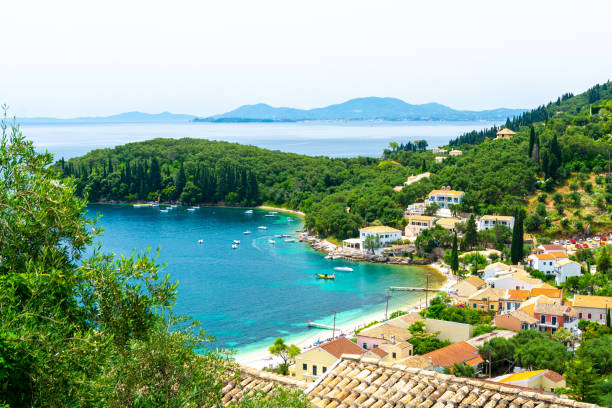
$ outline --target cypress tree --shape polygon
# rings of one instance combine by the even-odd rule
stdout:
[[[535,143],[535,131],[533,126],[534,125],[530,126],[530,131],[529,148],[528,153],[529,157],[532,157],[534,147]]]
[[[151,161],[150,171],[149,169],[151,191],[159,191],[161,184],[161,175],[159,163],[154,156]]]
[[[477,241],[477,235],[475,219],[474,214],[472,214],[469,219],[466,226],[466,230],[465,234],[464,241],[468,248],[472,249],[471,248],[476,245]]]
[[[176,192],[177,198],[181,194],[186,184],[186,178],[184,169],[183,162],[181,162],[179,170],[175,184],[176,188]]]
[[[451,263],[450,267],[454,274],[456,274],[459,268],[458,250],[457,239],[457,235],[456,231],[453,238],[453,242],[451,256]]]
[[[522,261],[523,257],[523,222],[522,211],[517,209],[514,215],[515,219],[514,223],[512,239],[511,248],[511,260],[512,264],[517,264]]]

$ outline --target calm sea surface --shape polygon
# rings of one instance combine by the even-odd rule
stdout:
[[[91,216],[102,214],[100,224],[106,231],[99,239],[105,252],[130,255],[133,250],[160,249],[159,261],[167,264],[165,271],[179,282],[176,312],[189,315],[199,320],[207,332],[217,337],[217,346],[236,348],[242,351],[270,344],[273,338],[280,336],[293,339],[309,330],[306,326],[308,320],[331,325],[333,320],[331,310],[338,311],[337,321],[338,325],[352,321],[366,312],[384,310],[385,302],[384,289],[392,285],[417,286],[424,285],[426,269],[419,267],[393,266],[328,260],[305,244],[297,242],[284,242],[284,238],[275,238],[275,234],[294,234],[301,225],[299,218],[282,214],[275,217],[265,217],[266,211],[257,210],[251,215],[244,214],[244,209],[213,207],[203,207],[193,212],[187,212],[185,206],[161,214],[158,209],[116,205],[90,205],[88,209]],[[422,294],[406,293],[394,293],[388,310],[393,311],[403,304],[419,299]],[[325,281],[314,278],[316,273],[334,273],[333,267],[344,265],[354,268],[353,272],[336,272],[336,281]],[[438,284],[442,277],[432,273],[430,284]],[[242,241],[238,249],[231,249],[232,240]],[[329,337],[329,333],[322,331],[321,338]],[[268,226],[269,230],[260,230],[257,226]],[[253,231],[249,236],[242,233],[246,230]]]
[[[391,141],[403,143],[417,139],[424,139],[428,141],[430,148],[445,144],[451,139],[471,130],[491,127],[494,123],[489,122],[315,122],[293,123],[226,123],[130,124],[23,126],[24,135],[35,143],[38,148],[55,154],[57,159],[62,157],[68,158],[82,155],[93,149],[108,147],[161,137],[166,138],[200,138],[249,144],[268,149],[311,155],[324,155],[332,157],[352,157],[361,156],[378,157]]]

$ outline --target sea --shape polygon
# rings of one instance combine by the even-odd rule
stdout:
[[[387,307],[387,289],[391,286],[424,286],[427,278],[432,287],[442,284],[444,277],[427,267],[375,264],[341,260],[329,260],[305,243],[288,240],[278,235],[296,236],[303,224],[299,217],[282,213],[266,217],[269,212],[257,209],[248,215],[243,208],[201,207],[193,211],[181,206],[161,213],[159,208],[118,205],[90,204],[87,216],[98,218],[98,223],[105,231],[97,239],[106,254],[129,255],[149,250],[155,255],[159,249],[158,264],[165,264],[162,275],[167,273],[173,281],[178,281],[178,296],[175,308],[176,313],[190,316],[199,321],[206,332],[217,339],[207,347],[236,350],[238,354],[269,347],[277,336],[292,341],[314,333],[322,339],[330,337],[330,332],[324,329],[308,328],[308,320],[332,326],[335,312],[337,326],[358,321],[375,312],[384,312]],[[425,299],[421,292],[393,292],[388,300],[388,312]],[[334,274],[335,280],[318,279],[315,274]],[[334,267],[349,266],[353,271],[336,271]],[[236,249],[231,248],[234,240],[241,241]]]
[[[333,157],[379,157],[390,142],[404,143],[424,138],[431,148],[447,144],[449,140],[469,131],[492,127],[496,123],[483,121],[473,122],[463,122],[403,121],[399,122],[365,121],[348,122],[338,121],[314,121],[293,123],[184,123],[61,125],[26,125],[22,127],[24,135],[33,142],[40,151],[47,150],[55,155],[56,160],[83,155],[91,150],[109,147],[156,138],[199,138],[232,142],[256,146],[268,149],[316,156],[321,155]]]

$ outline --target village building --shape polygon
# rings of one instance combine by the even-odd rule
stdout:
[[[327,371],[330,367],[334,365],[343,354],[362,354],[361,348],[351,341],[342,336],[299,354],[295,359],[295,379],[309,382],[314,381]]]
[[[453,285],[450,292],[451,292],[456,303],[463,304],[467,304],[469,297],[481,289],[487,286],[486,285],[485,281],[478,277],[473,275],[471,275],[465,279],[464,279]]]
[[[574,261],[570,260],[566,258],[562,258],[555,263],[554,267],[555,281],[557,285],[560,285],[566,281],[568,277],[577,276],[581,276],[582,268],[580,264]]]
[[[364,244],[364,243],[369,236],[379,237],[380,241],[381,247],[373,251],[378,254],[382,251],[382,247],[393,242],[401,240],[402,236],[402,231],[391,227],[385,226],[371,226],[369,227],[361,228],[359,231],[360,248],[364,251],[366,250]]]
[[[505,296],[500,300],[500,311],[506,313],[520,309],[521,304],[531,297],[530,291],[526,290],[508,289]]]
[[[406,216],[407,220],[407,224],[405,228],[405,235],[410,236],[414,236],[420,234],[423,230],[433,228],[436,217],[418,214],[409,214]]]
[[[435,370],[441,372],[447,367],[452,367],[455,363],[460,364],[464,364],[475,367],[477,373],[482,370],[483,360],[479,353],[477,348],[464,341],[461,341],[422,355],[426,358],[431,358]]]
[[[555,265],[561,260],[568,259],[568,256],[566,252],[556,251],[550,251],[552,252],[536,253],[532,254],[527,257],[527,261],[530,267],[538,270],[546,274],[555,274]]]
[[[517,332],[525,330],[536,330],[538,321],[535,317],[524,311],[520,310],[516,310],[509,313],[500,314],[495,316],[493,324],[497,327],[503,328]]]
[[[535,304],[533,311],[533,315],[538,321],[538,327],[540,331],[553,333],[560,328],[564,327],[572,331],[577,328],[578,318],[578,312],[571,307],[566,305],[544,303],[540,302]]]
[[[502,330],[496,329],[488,333],[485,333],[467,340],[465,341],[471,345],[478,348],[484,345],[484,343],[488,342],[495,338],[503,338],[508,340],[516,335],[516,332],[508,330]]]
[[[567,254],[567,251],[564,245],[556,244],[542,244],[533,249],[533,253],[538,254],[544,254],[561,252]]]
[[[513,266],[500,262],[495,262],[490,264],[485,267],[482,275],[483,279],[488,280],[486,279],[496,278],[502,275],[514,273],[512,272]]]
[[[506,295],[505,290],[501,289],[486,287],[476,292],[468,298],[468,306],[474,309],[484,311],[491,311],[498,312],[500,309],[500,300]]]
[[[511,229],[514,227],[514,217],[510,216],[489,215],[485,215],[479,218],[477,226],[479,230],[486,230],[495,228],[495,225],[501,225],[507,227]]]
[[[447,159],[449,157],[447,156],[436,156],[435,159],[435,163],[440,163]]]
[[[442,208],[448,209],[450,205],[457,205],[461,203],[461,200],[465,193],[463,191],[451,190],[450,187],[443,187],[442,189],[436,190],[431,191],[428,196],[427,203],[430,204],[436,203]]]
[[[497,132],[495,140],[500,139],[510,139],[517,134],[513,131],[507,128],[504,128]]]
[[[439,148],[437,147],[433,149],[434,154],[446,154],[448,150],[443,148]]]
[[[606,296],[575,295],[574,300],[571,302],[578,313],[578,318],[581,319],[586,320],[604,325],[606,324],[606,316],[609,309],[612,309],[612,297]]]
[[[396,343],[390,343],[382,344],[377,350],[387,353],[380,359],[385,362],[400,363],[405,359],[410,358],[413,354],[413,345],[409,343],[405,342],[400,342]]]
[[[397,327],[404,329],[408,329],[411,325],[418,321],[424,321],[424,319],[419,313],[415,312],[410,312],[408,313],[389,320],[386,323],[391,325]]]
[[[454,149],[449,152],[450,157],[451,156],[457,156],[462,155],[462,152],[463,151]]]
[[[357,345],[365,350],[377,348],[386,343],[407,342],[412,336],[408,330],[386,323],[382,323],[366,329],[361,330],[357,335]]]
[[[557,388],[566,388],[566,382],[563,376],[551,370],[543,369],[544,370],[528,371],[503,375],[499,377],[494,378],[493,381],[507,385],[514,385],[554,393]]]
[[[456,228],[456,224],[462,221],[458,218],[452,217],[441,217],[443,218],[439,218],[435,221],[435,225],[437,225],[452,232],[457,232]],[[439,212],[444,210],[440,209]]]
[[[519,271],[511,274],[503,275],[497,278],[492,278],[486,279],[487,284],[493,288],[504,289],[530,290],[541,285],[542,281],[533,277],[524,271]]]

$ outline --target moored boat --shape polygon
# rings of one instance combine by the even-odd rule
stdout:
[[[238,245],[236,244],[232,244],[232,249],[237,249],[238,247]]]
[[[240,244],[240,240],[233,240],[233,244]]]
[[[271,244],[275,244],[275,241],[271,239],[270,239],[267,241]]]
[[[335,279],[335,273],[331,275],[325,274],[316,274],[317,278],[324,279],[329,279],[327,280]]]
[[[249,230],[247,230],[242,233],[245,235],[247,235],[253,233]]]
[[[334,267],[334,270],[341,271],[352,272],[353,270],[354,269],[349,267],[343,266],[339,267]]]
[[[251,209],[247,210],[243,213],[248,214],[253,214],[253,210]]]
[[[258,226],[258,229],[266,230],[269,228],[266,226]]]

